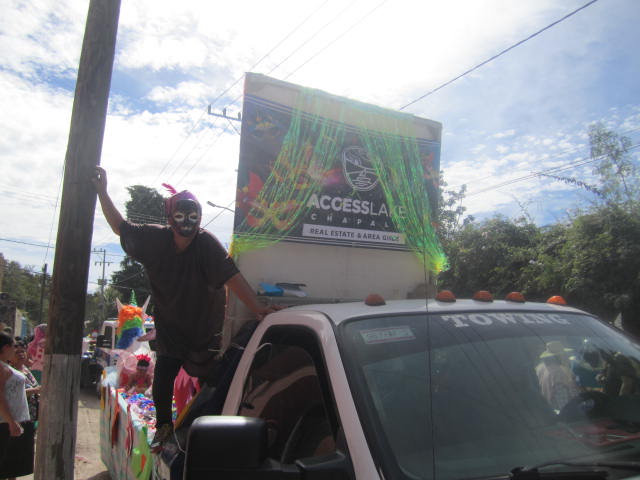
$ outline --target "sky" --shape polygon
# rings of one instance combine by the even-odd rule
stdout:
[[[242,110],[243,75],[248,71],[442,122],[441,168],[449,187],[467,186],[466,211],[481,220],[499,214],[514,218],[525,213],[540,226],[564,220],[572,210],[590,200],[585,191],[532,174],[566,167],[589,159],[588,126],[596,121],[640,144],[640,2],[636,0],[481,0],[405,0],[209,1],[122,0],[116,50],[101,161],[108,173],[109,191],[117,207],[123,211],[129,185],[142,184],[164,193],[162,182],[194,192],[204,206],[202,224],[227,245],[232,232],[233,212],[207,205],[206,201],[233,209],[240,138],[237,123],[207,114],[207,108],[234,116]],[[34,271],[53,266],[64,163],[81,48],[89,0],[0,0],[3,13],[0,19],[0,138],[0,254]],[[117,237],[112,233],[98,208],[95,216],[88,290],[95,290],[104,268],[106,279],[124,257]],[[589,182],[592,178],[592,163],[561,170],[562,174]],[[630,153],[638,163],[640,148]]]

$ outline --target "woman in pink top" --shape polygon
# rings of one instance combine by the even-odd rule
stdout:
[[[40,324],[34,328],[34,339],[29,343],[27,351],[30,361],[31,361],[30,368],[38,383],[42,383],[42,372],[43,368],[44,352],[46,342],[47,324]]]

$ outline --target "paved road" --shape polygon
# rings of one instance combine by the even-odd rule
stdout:
[[[100,411],[100,401],[94,390],[89,389],[80,391],[78,410],[78,418],[76,442],[76,451],[74,471],[74,480],[112,480],[100,457],[99,435]],[[33,475],[19,477],[20,480],[33,480]]]

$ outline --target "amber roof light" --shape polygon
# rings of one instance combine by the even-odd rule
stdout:
[[[525,298],[523,294],[519,292],[510,292],[505,298],[506,301],[514,302],[519,303],[525,303]]]
[[[567,305],[567,303],[563,297],[558,295],[549,298],[546,302],[547,303],[559,305]]]
[[[449,290],[442,290],[437,293],[437,294],[435,298],[437,301],[443,302],[447,302],[451,303],[456,302],[456,298],[454,294]]]
[[[477,301],[488,302],[493,302],[493,298],[492,294],[488,291],[484,290],[480,290],[475,293],[472,298]]]
[[[368,306],[381,306],[387,304],[382,296],[378,294],[372,293],[367,296],[364,303]]]

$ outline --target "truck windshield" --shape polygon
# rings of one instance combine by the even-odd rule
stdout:
[[[341,348],[369,442],[387,478],[449,479],[505,475],[515,466],[533,465],[560,460],[577,462],[635,459],[640,447],[640,348],[623,335],[587,314],[519,311],[508,312],[464,312],[448,315],[438,314],[390,316],[352,320],[341,325],[339,335]],[[618,478],[634,472],[614,472]]]

